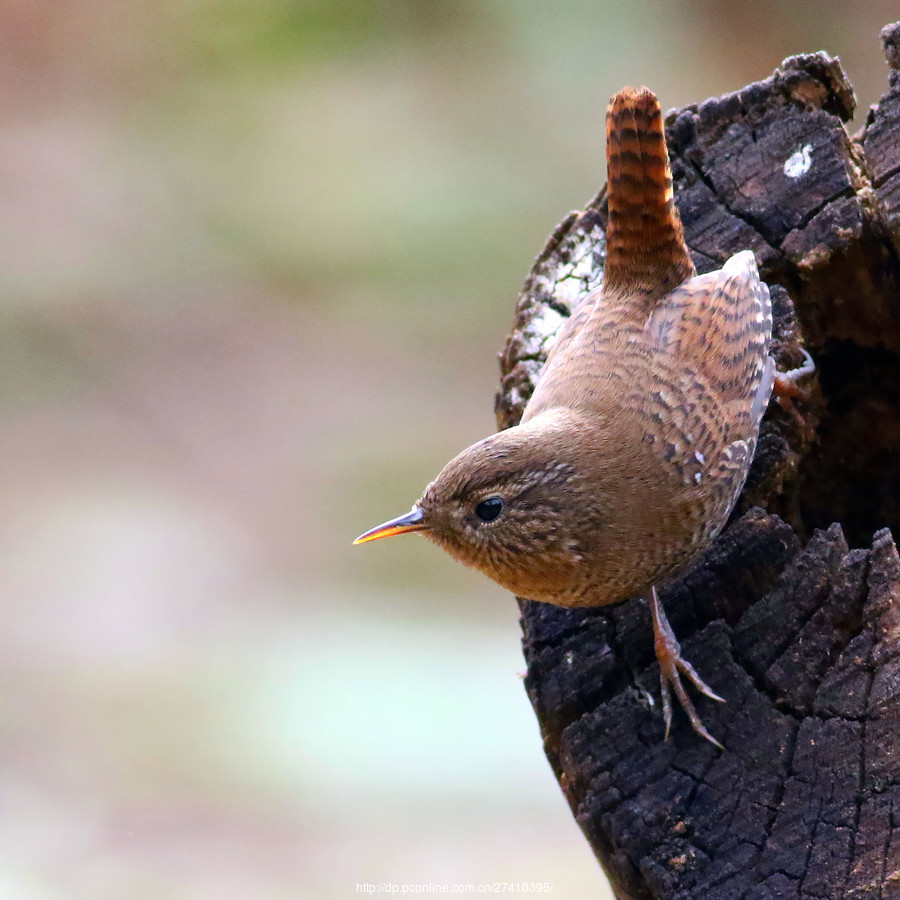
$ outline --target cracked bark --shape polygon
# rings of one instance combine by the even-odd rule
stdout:
[[[781,369],[799,364],[802,340],[818,362],[818,385],[792,414],[771,403],[748,482],[729,525],[697,565],[662,594],[668,614],[690,660],[728,704],[700,701],[703,720],[726,747],[723,753],[697,737],[681,715],[667,743],[655,699],[658,690],[648,611],[639,600],[601,610],[568,610],[521,600],[528,693],[540,721],[546,753],[578,821],[621,898],[900,898],[900,651],[900,561],[891,533],[900,521],[900,22],[881,32],[890,71],[889,89],[854,138],[844,129],[855,108],[852,90],[837,60],[820,53],[789,58],[770,78],[724,97],[668,114],[667,123],[677,203],[699,271],[717,268],[735,251],[752,248],[772,289],[775,312],[774,353]],[[572,214],[556,229],[525,283],[502,362],[497,414],[501,428],[517,422],[554,335],[574,300],[603,281],[605,198],[603,191],[582,211]]]

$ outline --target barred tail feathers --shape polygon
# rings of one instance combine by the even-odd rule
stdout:
[[[662,295],[694,275],[695,269],[685,242],[682,225],[673,199],[672,180],[663,127],[662,114],[657,98],[649,89],[624,88],[611,99],[607,112],[608,218],[607,235],[607,258],[604,281],[606,291]]]

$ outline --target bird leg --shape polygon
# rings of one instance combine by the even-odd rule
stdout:
[[[681,674],[685,675],[701,693],[710,698],[724,703],[724,699],[718,695],[702,680],[690,663],[681,656],[681,649],[658,597],[656,588],[652,587],[650,594],[649,603],[652,615],[654,634],[654,646],[660,669],[660,681],[665,729],[665,738],[668,739],[672,717],[671,690],[673,688],[682,707],[689,717],[692,726],[697,733],[721,749],[725,749],[707,730],[702,723],[681,681]]]

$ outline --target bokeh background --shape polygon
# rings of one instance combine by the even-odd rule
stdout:
[[[604,896],[604,881],[549,771],[522,684],[516,608],[512,598],[416,537],[350,549],[357,532],[406,509],[447,458],[491,429],[497,363],[519,286],[555,222],[590,198],[603,182],[603,114],[608,96],[625,83],[649,84],[668,109],[764,78],[787,54],[824,48],[842,57],[864,112],[887,85],[877,30],[898,15],[895,2],[541,2],[537,0],[179,0],[36,2],[0,2],[0,603],[0,897],[21,900],[217,900],[356,896],[356,882],[553,882],[556,897]]]

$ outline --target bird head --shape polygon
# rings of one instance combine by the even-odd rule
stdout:
[[[554,439],[554,428],[519,426],[481,440],[458,454],[441,471],[409,512],[363,533],[355,544],[418,530],[460,562],[476,568],[516,594],[536,600],[555,601],[577,589],[582,552],[579,537],[591,531],[589,519],[596,506],[576,466],[559,458],[559,442]]]

